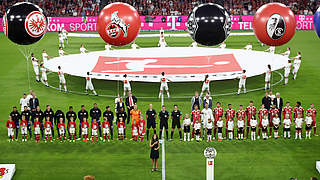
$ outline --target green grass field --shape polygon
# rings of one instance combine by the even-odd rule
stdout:
[[[19,100],[23,93],[27,93],[29,89],[27,78],[26,61],[18,49],[21,48],[8,40],[2,33],[0,39],[0,52],[1,60],[0,81],[1,87],[0,102],[0,164],[7,163],[15,163],[17,169],[14,179],[50,180],[55,179],[78,180],[89,174],[94,175],[98,180],[105,179],[161,179],[161,172],[151,173],[151,161],[149,157],[148,142],[141,143],[129,141],[113,141],[109,143],[98,142],[98,144],[77,142],[54,143],[16,142],[8,143],[5,123],[13,106],[19,106]],[[312,140],[305,140],[297,141],[280,139],[276,140],[270,139],[266,141],[260,140],[253,142],[248,140],[240,141],[226,141],[209,143],[203,142],[199,143],[195,142],[186,143],[178,141],[178,133],[176,130],[174,142],[166,142],[166,179],[205,179],[205,159],[202,151],[208,146],[214,146],[218,153],[216,159],[215,176],[217,180],[227,180],[232,179],[245,180],[249,179],[270,180],[284,180],[294,176],[300,180],[309,178],[313,176],[320,177],[315,167],[315,161],[320,159],[320,137],[312,137]],[[319,77],[318,73],[320,66],[318,53],[320,48],[319,40],[313,31],[299,31],[289,43],[276,49],[277,53],[285,51],[286,47],[291,47],[291,56],[295,55],[298,50],[302,52],[303,61],[296,81],[289,80],[289,85],[285,86],[281,84],[272,88],[274,92],[280,92],[285,101],[291,101],[293,106],[298,99],[306,109],[311,102],[315,104],[316,108],[320,108]],[[42,83],[34,82],[34,75],[30,64],[29,69],[31,76],[31,87],[35,92],[40,101],[41,108],[44,109],[46,104],[50,104],[54,110],[61,109],[67,112],[68,106],[72,105],[77,113],[81,104],[86,105],[88,111],[96,102],[102,111],[107,104],[114,108],[114,99],[110,98],[61,93],[54,89],[45,87]],[[260,106],[264,91],[258,91],[238,96],[234,95],[213,97],[214,102],[218,101],[222,102],[224,109],[229,102],[236,108],[241,104],[247,106],[250,100],[254,101],[256,106]],[[41,59],[41,49],[46,49],[49,56],[58,56],[58,41],[56,33],[47,33],[45,37],[37,44],[30,46],[37,58]],[[70,44],[64,50],[69,53],[78,53],[80,44],[84,43],[89,51],[104,50],[104,42],[98,38],[70,38]],[[201,90],[201,82],[196,83],[169,83],[172,97],[179,96],[192,96],[195,90]],[[249,42],[253,42],[254,50],[263,50],[268,47],[260,47],[258,42],[254,36],[230,36],[227,41],[227,48],[242,48]],[[136,96],[157,96],[159,83],[132,83],[132,87]],[[92,80],[95,88],[99,94],[117,95],[118,91],[118,82],[98,80]],[[213,94],[236,91],[238,82],[234,80],[212,82]],[[183,114],[191,111],[190,99],[177,99],[164,99],[169,111],[171,111],[173,104],[178,104]],[[81,78],[66,76],[69,90],[84,92],[85,80]],[[154,104],[155,110],[160,111],[160,101],[156,98],[151,99],[139,99],[138,106],[144,113],[150,103]],[[167,39],[168,46],[187,46],[192,42],[190,38],[177,38],[172,37]],[[264,75],[247,79],[247,88],[252,89],[264,86]],[[158,38],[138,38],[136,42],[140,47],[153,47],[157,45]],[[48,76],[50,85],[58,86],[58,76],[52,73]],[[274,75],[274,82],[280,79],[280,75]],[[161,155],[158,165],[161,169]]]

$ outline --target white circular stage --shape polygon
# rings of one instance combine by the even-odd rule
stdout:
[[[202,81],[207,73],[211,80],[218,80],[233,79],[238,77],[244,68],[247,72],[247,76],[250,77],[262,74],[266,72],[269,63],[273,71],[283,68],[286,64],[288,59],[281,55],[268,53],[260,51],[251,51],[235,49],[228,49],[206,48],[200,47],[196,48],[190,47],[167,47],[165,48],[144,48],[136,50],[130,49],[91,52],[86,54],[75,54],[54,58],[48,61],[44,66],[51,71],[58,72],[57,66],[61,66],[63,71],[68,74],[75,76],[85,77],[87,72],[91,73],[93,78],[111,80],[122,80],[122,75],[127,74],[131,81],[156,82],[160,81],[161,72],[165,72],[170,80],[178,82],[198,81]]]

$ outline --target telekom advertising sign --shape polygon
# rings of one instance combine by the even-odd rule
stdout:
[[[96,27],[97,17],[48,17],[49,24],[48,25],[48,31],[61,31],[63,26],[67,31],[96,31]],[[141,16],[141,30],[159,30],[162,28],[165,30],[185,30],[186,28],[187,16]],[[232,30],[252,30],[252,25],[253,15],[245,15],[241,16],[232,16]],[[297,30],[309,30],[313,29],[313,15],[296,15],[297,25]],[[3,32],[3,20],[1,17],[0,22],[0,32]]]

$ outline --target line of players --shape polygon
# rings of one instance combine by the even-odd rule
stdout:
[[[295,124],[296,135],[295,139],[302,138],[303,123],[305,122],[306,138],[311,138],[311,131],[314,127],[314,135],[317,136],[316,131],[316,116],[317,112],[312,103],[307,111],[305,118],[304,115],[304,110],[299,101],[294,109],[291,107],[289,102],[287,102],[285,107],[281,111],[276,108],[276,105],[272,105],[272,109],[268,110],[262,104],[259,110],[253,105],[253,101],[250,101],[249,105],[246,109],[240,104],[238,112],[233,109],[231,104],[228,104],[228,108],[224,111],[219,102],[217,102],[216,107],[212,109],[208,107],[208,103],[205,103],[205,107],[202,111],[198,110],[198,105],[194,106],[194,110],[192,112],[192,125],[191,123],[187,114],[184,121],[185,131],[188,137],[188,142],[190,139],[189,126],[191,124],[193,128],[192,137],[195,132],[196,134],[196,140],[199,142],[201,134],[201,124],[203,129],[202,133],[203,133],[202,139],[204,139],[206,132],[207,136],[207,141],[211,141],[216,138],[216,131],[218,131],[218,140],[227,139],[231,140],[234,139],[234,129],[237,129],[237,138],[240,140],[248,138],[248,137],[251,130],[251,140],[256,140],[256,135],[259,140],[262,131],[262,138],[267,139],[272,137],[272,131],[275,139],[280,138],[279,131],[280,125],[283,124],[283,138],[291,138],[291,125]],[[223,128],[225,128],[225,138],[223,138]],[[285,117],[281,123],[281,114]],[[222,121],[225,116],[226,122]],[[186,134],[183,139],[186,140]],[[212,136],[212,128],[213,130],[213,139]],[[245,130],[246,132],[246,136],[244,136]],[[236,117],[237,122],[234,121]],[[257,135],[256,133],[257,128],[258,130]]]
[[[196,141],[200,141],[207,137],[207,141],[215,140],[218,132],[217,140],[227,139],[231,140],[235,138],[234,130],[237,129],[237,138],[240,140],[248,138],[251,130],[251,140],[260,139],[261,133],[264,140],[272,137],[272,132],[275,139],[280,137],[279,133],[281,124],[283,124],[283,138],[291,138],[291,127],[294,122],[296,132],[295,139],[302,138],[303,123],[305,123],[306,134],[305,138],[311,138],[311,130],[314,129],[314,135],[317,136],[316,131],[316,117],[317,111],[312,103],[306,113],[306,117],[304,117],[305,112],[300,102],[297,102],[295,109],[291,107],[289,101],[281,111],[276,108],[276,105],[272,105],[272,109],[267,110],[263,103],[258,111],[251,100],[247,109],[240,105],[238,110],[233,109],[230,103],[225,112],[218,101],[215,108],[209,108],[209,103],[204,102],[204,107],[201,111],[198,104],[194,104],[190,119],[188,113],[184,116],[175,104],[171,116],[164,105],[158,115],[160,120],[160,128],[159,137],[161,137],[163,129],[165,129],[166,139],[169,140],[168,129],[168,123],[170,116],[172,121],[171,136],[170,140],[172,140],[175,128],[178,129],[180,140],[190,141],[190,132],[192,126],[192,141],[195,136]],[[27,141],[27,131],[29,131],[30,138],[32,138],[32,125],[34,128],[35,141],[40,142],[40,133],[45,141],[54,140],[54,127],[55,125],[61,142],[66,139],[66,134],[65,129],[67,129],[69,140],[74,142],[77,136],[76,132],[77,126],[76,122],[77,116],[71,105],[66,115],[59,109],[54,113],[50,106],[47,104],[46,109],[43,113],[38,105],[35,111],[29,111],[27,106],[24,107],[24,111],[20,114],[15,106],[6,124],[8,131],[9,142],[13,140],[14,132],[14,128],[16,131],[16,141],[18,138],[19,129],[21,129],[22,141]],[[81,136],[83,141],[89,140],[89,131],[91,128],[91,141],[100,139],[104,141],[113,139],[113,131],[114,115],[109,106],[106,107],[106,111],[102,114],[100,109],[95,104],[88,114],[83,105],[78,113],[78,117],[80,121],[79,128],[79,141]],[[145,133],[145,122],[141,112],[135,103],[134,109],[130,111],[131,124],[127,121],[132,130],[132,140],[138,140],[143,141],[146,133],[148,140],[150,127],[156,132],[156,122],[157,114],[150,103],[149,109],[146,112],[147,128],[147,132]],[[116,114],[116,125],[118,129],[118,140],[126,139],[126,123],[127,115],[123,107]],[[103,114],[103,123],[99,121]],[[91,125],[89,125],[89,115],[91,118]],[[225,128],[225,137],[223,137],[223,129]],[[65,117],[68,121],[67,126],[65,123]],[[281,123],[281,113],[284,118]],[[184,131],[184,136],[182,137],[182,127]],[[181,125],[181,120],[183,116],[182,126]],[[224,123],[223,116],[226,120]],[[103,131],[101,133],[101,126]]]

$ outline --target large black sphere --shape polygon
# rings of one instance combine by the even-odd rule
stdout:
[[[216,4],[210,3],[205,3],[207,4],[202,4],[194,8],[188,18],[187,27],[188,31],[190,34],[193,40],[200,44],[207,46],[212,46],[217,45],[223,42],[229,35],[232,28],[230,15],[228,13],[222,6]]]
[[[21,3],[17,3],[10,8],[5,14],[3,18],[3,28],[4,32],[9,39],[13,42],[22,45],[27,45],[32,44],[38,41],[43,37],[46,32],[48,23],[46,17],[43,13],[42,9],[35,5],[31,3],[27,2],[23,2]]]

